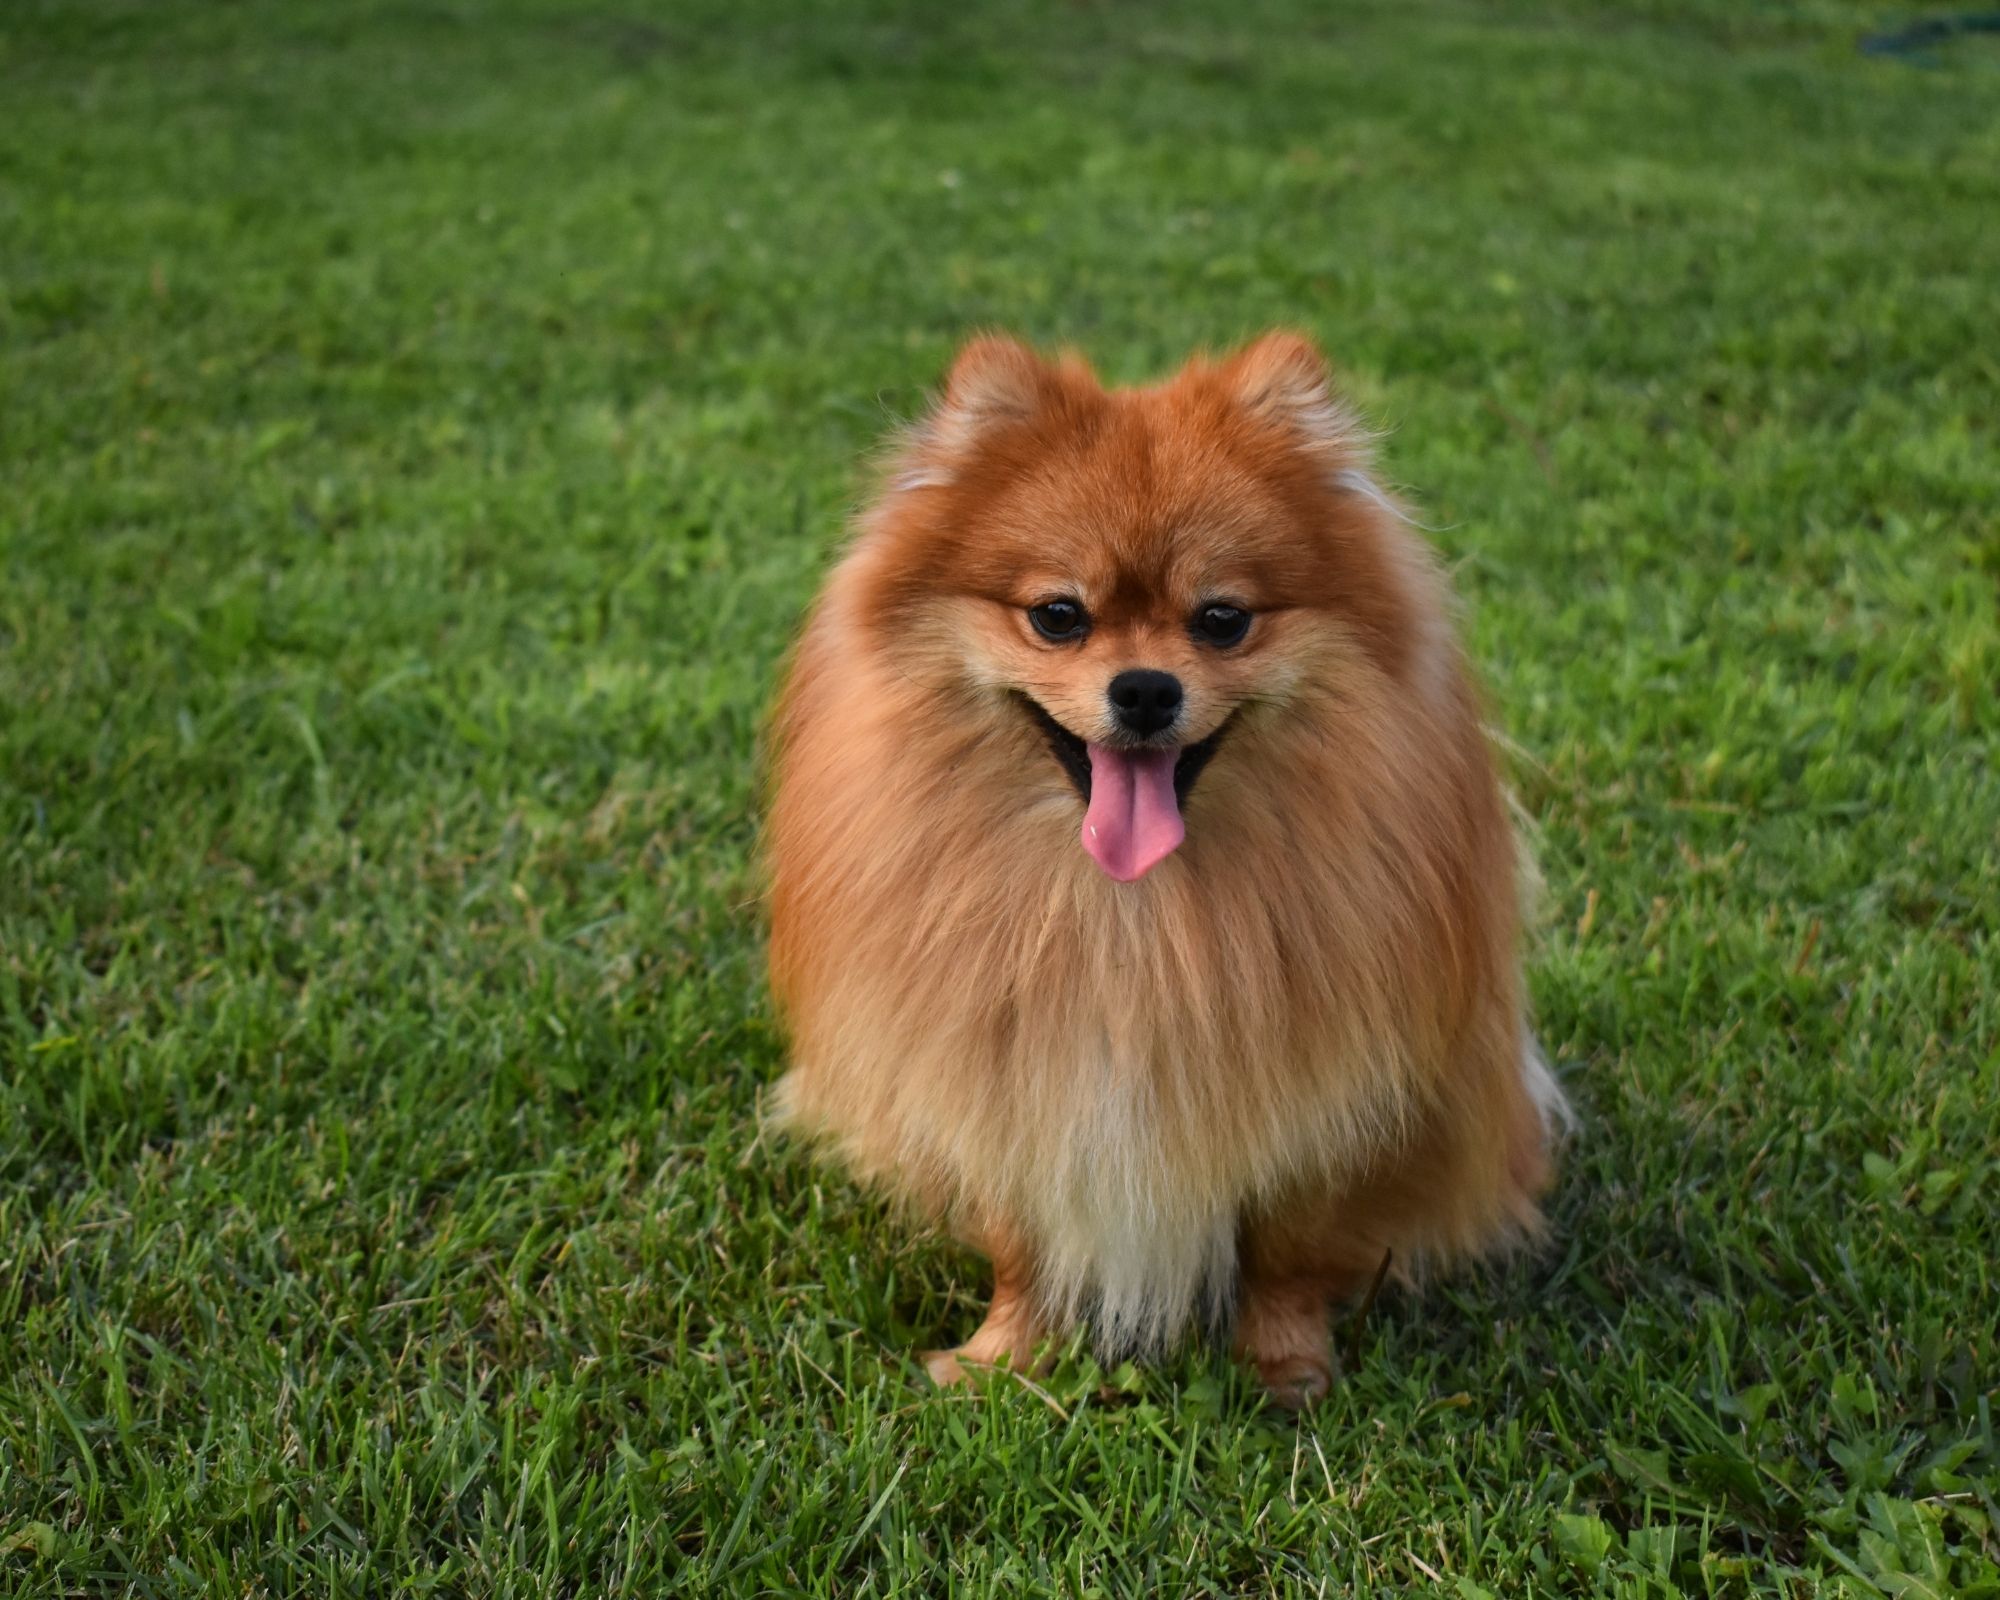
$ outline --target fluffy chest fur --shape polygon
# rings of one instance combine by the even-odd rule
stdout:
[[[887,717],[816,745],[821,784],[810,812],[778,816],[813,863],[782,884],[773,972],[794,1026],[796,1064],[783,1098],[793,1120],[830,1140],[859,1172],[952,1224],[1000,1215],[1030,1236],[1043,1301],[1064,1321],[1086,1315],[1100,1335],[1120,1344],[1157,1344],[1227,1293],[1241,1211],[1296,1180],[1338,1178],[1393,1138],[1421,1094],[1421,1067],[1450,1027],[1450,998],[1412,975],[1452,971],[1451,927],[1424,892],[1444,893],[1448,871],[1412,849],[1406,826],[1440,800],[1387,784],[1358,796],[1249,716],[1190,799],[1188,844],[1139,884],[1113,884],[1075,846],[1078,804],[1026,725],[1013,737],[928,737]],[[1023,772],[1044,774],[1022,802]],[[952,805],[922,803],[947,785]]]

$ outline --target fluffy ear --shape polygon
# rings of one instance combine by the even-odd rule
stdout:
[[[985,334],[966,342],[953,363],[937,408],[911,433],[894,480],[896,488],[918,488],[946,484],[983,434],[1008,424],[1029,420],[1061,397],[1065,374],[1013,338]]]
[[[1232,399],[1259,419],[1293,430],[1306,444],[1323,447],[1345,446],[1360,460],[1365,460],[1369,436],[1357,417],[1335,393],[1327,362],[1312,341],[1298,332],[1283,330],[1267,333],[1229,358],[1220,371]]]
[[[1372,471],[1375,435],[1360,417],[1336,392],[1327,362],[1315,344],[1303,334],[1285,329],[1265,334],[1224,362],[1219,371],[1230,397],[1255,418],[1288,431],[1311,457],[1321,462],[1335,488],[1366,499],[1392,518],[1408,520],[1408,511],[1382,487]]]
[[[940,415],[954,415],[971,424],[1025,418],[1035,413],[1052,383],[1053,373],[1046,363],[1019,341],[1000,335],[983,335],[966,342],[955,359],[947,379]]]

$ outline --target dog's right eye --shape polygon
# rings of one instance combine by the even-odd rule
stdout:
[[[1088,617],[1080,603],[1070,599],[1054,599],[1029,608],[1028,615],[1035,630],[1046,640],[1062,642],[1078,639],[1088,630]]]

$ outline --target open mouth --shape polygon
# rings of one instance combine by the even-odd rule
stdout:
[[[1029,695],[1016,695],[1086,806],[1081,839],[1085,849],[1107,874],[1120,882],[1136,881],[1178,847],[1186,832],[1180,811],[1232,722],[1234,713],[1202,741],[1179,747],[1117,748],[1092,744],[1071,732]]]
[[[1029,695],[1016,691],[1015,697],[1041,732],[1051,751],[1087,806],[1092,796],[1092,769],[1087,742],[1070,731]],[[1202,741],[1180,747],[1173,771],[1173,784],[1176,801],[1184,806],[1197,778],[1211,760],[1234,719],[1234,712]]]

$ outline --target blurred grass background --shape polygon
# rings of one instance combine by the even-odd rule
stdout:
[[[2000,734],[1994,223],[2000,212],[2000,47],[1970,36],[1895,60],[1856,43],[1917,13],[1852,3],[909,4],[28,4],[0,17],[0,1589],[17,1595],[799,1593],[1991,1594],[2000,1591],[1993,1219],[2000,1148]],[[984,1274],[756,1132],[755,1104],[782,1061],[760,981],[753,746],[776,664],[862,482],[856,464],[982,325],[1082,347],[1112,379],[1137,379],[1276,322],[1306,326],[1332,351],[1454,568],[1549,883],[1531,974],[1544,1030],[1586,1117],[1539,1261],[1375,1308],[1334,1397],[1303,1424],[1269,1414],[1215,1351],[1112,1375],[1072,1356],[1042,1385],[930,1396],[905,1353],[970,1329]]]

